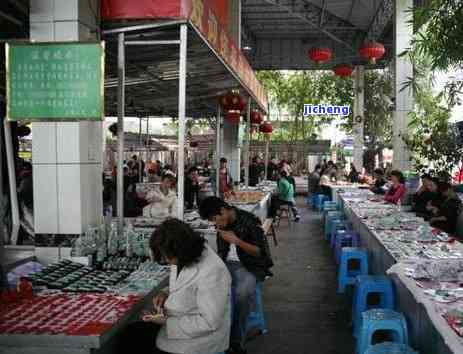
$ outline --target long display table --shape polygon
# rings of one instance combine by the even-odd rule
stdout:
[[[370,274],[382,274],[389,273],[395,285],[397,310],[406,316],[409,329],[410,344],[421,353],[431,354],[463,353],[463,339],[447,323],[440,313],[438,304],[425,294],[415,281],[405,274],[406,264],[411,264],[423,259],[429,261],[450,260],[463,261],[463,245],[457,241],[453,242],[444,234],[430,231],[429,225],[423,220],[414,216],[414,214],[400,211],[397,206],[380,202],[373,194],[367,191],[357,191],[351,190],[344,193],[338,193],[339,200],[347,217],[360,236],[361,247],[368,249]]]

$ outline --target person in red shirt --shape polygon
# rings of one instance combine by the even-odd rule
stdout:
[[[404,175],[399,170],[395,170],[391,172],[390,177],[392,185],[386,193],[384,197],[385,201],[395,204],[398,204],[400,200],[402,200],[406,194],[405,179]]]

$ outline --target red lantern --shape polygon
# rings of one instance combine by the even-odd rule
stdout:
[[[334,67],[333,70],[335,74],[336,75],[340,77],[350,77],[353,71],[353,67],[351,65],[345,64],[341,64]]]
[[[273,131],[273,128],[271,122],[267,121],[266,121],[261,124],[259,129],[261,133],[263,133],[266,139],[269,140],[271,135]]]
[[[222,107],[223,111],[243,111],[246,105],[246,100],[241,96],[237,90],[234,90],[220,97],[219,101]]]
[[[250,117],[251,125],[259,125],[262,123],[263,119],[263,118],[261,114],[258,110],[253,110]]]
[[[314,47],[309,50],[308,54],[309,58],[317,64],[320,64],[331,60],[332,56],[332,52],[331,49],[327,48],[322,48]]]
[[[370,63],[374,64],[377,60],[382,58],[383,57],[385,53],[385,49],[383,44],[378,42],[365,42],[361,48],[359,50],[360,55],[364,58],[368,59]]]
[[[234,125],[239,125],[240,121],[240,117],[241,115],[240,111],[236,111],[232,110],[227,112],[225,118],[228,122]]]

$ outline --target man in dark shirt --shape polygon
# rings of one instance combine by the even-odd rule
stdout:
[[[258,157],[253,157],[251,165],[249,167],[249,186],[255,186],[259,183],[259,179],[263,171],[263,170]]]
[[[194,205],[196,199],[196,203],[198,203],[198,198],[200,187],[198,179],[199,176],[198,172],[198,168],[195,166],[189,169],[187,177],[185,179],[184,195],[185,203],[185,207],[188,209],[192,209]]]
[[[428,174],[425,174],[421,177],[422,181],[422,185],[413,196],[412,205],[412,209],[417,215],[422,217],[427,218],[431,216],[427,208],[428,203],[435,201],[439,197],[438,192],[438,181],[434,179]]]
[[[267,275],[272,274],[268,271],[273,265],[271,258],[268,244],[259,219],[251,213],[232,207],[217,197],[208,197],[200,205],[200,216],[214,223],[218,231],[217,244],[218,254],[227,265],[232,277],[232,286],[234,295],[233,318],[230,343],[231,352],[239,354],[246,352],[244,348],[246,336],[246,323],[253,303],[257,281],[263,281]]]
[[[439,207],[432,205],[428,206],[428,208],[431,212],[433,216],[429,221],[432,226],[444,231],[449,234],[454,235],[456,231],[457,222],[458,218],[461,208],[461,202],[458,197],[453,190],[451,185],[446,182],[441,182],[439,185],[439,193],[442,197]]]
[[[387,182],[384,176],[384,171],[380,168],[374,170],[373,175],[375,179],[374,185],[371,187],[371,191],[376,194],[384,195],[385,191],[384,187],[387,183]]]

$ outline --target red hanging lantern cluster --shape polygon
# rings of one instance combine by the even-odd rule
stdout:
[[[239,125],[240,121],[241,113],[240,111],[230,110],[232,111],[228,111],[225,115],[225,119],[231,124],[235,125]]]
[[[273,131],[273,127],[271,123],[272,122],[266,121],[262,123],[259,128],[260,132],[264,134],[265,138],[268,140],[270,140],[271,135]]]
[[[317,64],[319,64],[327,62],[331,60],[332,58],[332,53],[331,49],[327,48],[324,48],[314,47],[310,49],[308,53],[308,57]]]
[[[339,64],[333,68],[335,75],[343,78],[351,76],[352,72],[353,72],[353,68],[351,65],[345,64]]]
[[[224,112],[226,112],[225,117],[230,123],[235,124],[239,124],[240,120],[239,119],[241,112],[245,109],[246,105],[246,101],[243,96],[241,96],[237,90],[233,90],[222,96],[218,99]]]
[[[378,42],[365,42],[359,50],[359,54],[373,64],[384,56],[385,52],[385,48],[383,44]]]
[[[250,121],[251,125],[259,125],[263,122],[263,118],[262,114],[257,110],[255,109],[251,111]]]

